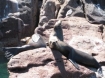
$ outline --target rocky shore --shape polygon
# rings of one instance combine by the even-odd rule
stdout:
[[[99,63],[102,66],[103,74],[105,74],[105,24],[104,26],[105,21],[103,17],[105,16],[99,17],[99,15],[94,14],[92,5],[96,5],[93,3],[95,2],[91,3],[91,0],[83,0],[76,0],[42,0],[29,0],[17,0],[19,5],[19,10],[18,12],[9,14],[11,16],[7,19],[2,19],[2,21],[0,24],[0,41],[1,45],[0,46],[7,47],[11,47],[21,46],[25,44],[27,44],[23,42],[27,41],[26,37],[31,37],[33,33],[34,34],[36,33],[40,34],[43,38],[45,42],[48,42],[49,36],[51,33],[54,27],[54,25],[58,20],[62,20],[61,26],[63,30],[64,41],[74,48],[87,53],[93,56]],[[67,58],[63,56],[60,52],[56,50],[52,50],[47,46],[45,47],[37,48],[25,51],[23,51],[12,57],[9,61],[7,66],[9,73],[9,78],[60,78],[97,78],[97,76],[96,71],[91,70],[84,66],[79,64],[80,70],[78,70],[73,66],[71,62],[67,60]],[[89,6],[91,5],[91,9],[85,10],[88,8],[87,5]],[[24,39],[26,41],[21,41]],[[89,2],[90,4],[86,4]],[[100,4],[102,5],[102,1]],[[90,10],[92,11],[90,14]]]

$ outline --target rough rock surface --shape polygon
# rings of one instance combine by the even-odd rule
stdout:
[[[79,66],[81,70],[76,70],[74,66],[68,61],[67,60],[64,56],[63,58],[62,55],[57,51],[52,50],[48,47],[46,48],[42,48],[31,50],[24,52],[21,53],[15,56],[10,60],[8,64],[8,68],[11,72],[11,76],[10,74],[9,78],[24,78],[22,77],[29,78],[79,78],[77,77],[82,78],[84,78],[89,77],[87,78],[91,77],[89,78],[95,77],[95,74],[91,71],[83,66]],[[16,74],[13,73],[15,72]]]
[[[0,3],[1,3],[0,8],[1,8],[0,11],[0,42],[2,42],[3,46],[14,46],[18,45],[19,42],[21,38],[22,38],[26,36],[28,36],[34,32],[34,30],[36,23],[37,10],[38,6],[37,3],[38,5],[38,0],[11,0],[7,1],[5,0],[1,0]]]
[[[8,63],[8,69],[10,74],[9,78],[19,78],[23,77],[30,78],[36,77],[37,78],[96,78],[95,73],[92,71],[88,69],[84,66],[79,65],[79,66],[81,70],[77,70],[69,61],[67,61],[65,57],[61,55],[58,51],[53,50],[52,52],[49,47],[45,48],[40,48],[32,50],[27,51],[20,53],[12,58],[10,60]],[[102,29],[103,26],[99,24],[97,25],[91,24],[87,22],[84,18],[74,17],[69,18],[60,19],[58,20],[62,20],[62,24],[64,40],[66,42],[70,45],[76,49],[83,51],[94,56],[97,60],[102,66],[105,66],[105,60],[104,62],[105,56],[104,58],[105,54],[105,43],[103,42],[102,35],[103,34]],[[44,25],[40,27],[37,27],[35,31],[36,32],[43,36],[43,37],[47,43],[50,34],[55,23],[58,19],[54,19],[53,19]]]
[[[40,12],[40,16],[39,19],[40,17],[39,22],[39,26],[41,26],[48,22],[50,19],[54,19],[55,17],[55,13],[56,9],[55,2],[54,1],[56,0],[51,1],[53,0],[44,0],[42,5],[41,8]]]
[[[84,17],[83,7],[82,6],[82,2],[79,0],[65,0],[65,2],[59,7],[61,7],[58,13],[57,19],[58,18],[62,18],[69,17],[73,16]],[[62,1],[63,0],[61,0],[61,1]]]

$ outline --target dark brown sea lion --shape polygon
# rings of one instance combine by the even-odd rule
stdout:
[[[70,46],[66,43],[62,41],[58,40],[54,42],[53,42],[51,46],[52,46],[54,47],[52,48],[57,50],[66,57],[67,57],[68,60],[78,69],[79,69],[79,67],[77,63],[81,64],[82,65],[91,67],[96,68],[98,73],[102,76],[103,76],[101,67],[99,63],[98,63],[94,57],[84,52],[77,50]]]
[[[102,70],[100,65],[96,60],[95,58],[90,55],[86,53],[75,49],[68,45],[67,43],[63,42],[63,34],[62,29],[60,25],[61,21],[58,21],[56,25],[55,23],[54,29],[50,35],[49,40],[49,47],[52,49],[56,49],[57,50],[66,57],[67,57],[68,60],[78,69],[79,69],[79,67],[77,63],[81,64],[85,66],[88,66],[96,68],[98,71],[98,73],[102,75]],[[58,28],[59,27],[61,28]]]
[[[49,43],[48,44],[50,48],[52,48],[54,47],[49,45],[52,44],[53,41],[57,41],[58,39],[62,41],[63,41],[63,33],[62,29],[61,24],[62,21],[60,20],[56,22],[54,26],[54,28],[51,33],[49,39]]]

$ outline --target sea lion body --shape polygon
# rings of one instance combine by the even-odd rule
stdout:
[[[28,40],[27,44],[22,46],[16,47],[3,47],[2,49],[5,54],[5,56],[8,60],[9,59],[13,56],[23,51],[29,50],[42,47],[46,47],[46,44],[43,39],[39,34],[36,34],[32,35],[32,37]]]
[[[46,44],[41,35],[40,35],[36,33],[37,34],[33,34],[31,38],[27,41],[27,45],[34,46],[36,48],[42,47],[46,47]]]
[[[58,41],[53,42],[51,46],[53,45],[53,49],[56,49],[57,50],[66,57],[67,57],[67,58],[79,71],[79,67],[77,63],[81,64],[87,67],[89,67],[96,68],[98,73],[98,74],[99,77],[103,77],[103,73],[102,69],[100,65],[93,56],[90,55],[86,53],[75,49],[70,46],[66,43],[62,41],[58,40]]]
[[[88,54],[81,51],[75,49],[70,46],[66,43],[62,41],[59,40],[57,41],[52,44],[54,46],[54,50],[55,49],[59,51],[66,57],[68,58],[66,59],[70,59],[80,64],[87,66],[93,67],[97,69],[101,67],[100,66],[98,62],[97,62],[95,58]]]
[[[52,48],[53,48],[53,44],[51,47],[50,45],[54,42],[58,40],[64,41],[63,40],[63,32],[61,26],[61,21],[60,20],[56,22],[54,26],[54,28],[51,33],[49,39],[49,47]]]
[[[99,75],[103,76],[102,70],[101,67],[94,57],[93,57],[90,55],[86,53],[75,49],[68,45],[67,43],[63,42],[63,36],[62,29],[57,28],[59,27],[56,28],[57,24],[56,26],[56,23],[54,29],[50,35],[49,40],[49,47],[52,49],[58,50],[58,51],[66,57],[67,57],[67,58],[79,71],[79,67],[77,63],[82,64],[82,65],[96,68],[98,73],[99,73]],[[60,23],[58,20],[58,24],[60,27],[59,23]]]
[[[77,50],[73,49],[74,54],[72,56],[74,61],[75,61],[80,64],[87,66],[93,67],[97,69],[101,67],[100,66],[99,64],[94,57],[84,52]],[[70,54],[69,52],[69,56],[70,58]]]

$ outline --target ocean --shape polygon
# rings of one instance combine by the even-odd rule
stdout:
[[[5,55],[0,55],[0,78],[8,78],[9,76],[8,69],[7,71],[7,66],[8,60],[3,56]]]

